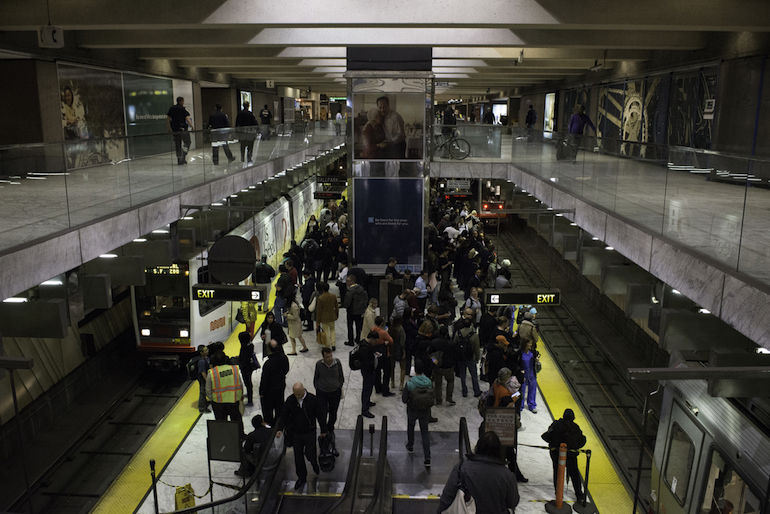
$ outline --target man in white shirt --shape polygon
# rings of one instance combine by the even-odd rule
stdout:
[[[428,281],[428,272],[424,268],[421,272],[415,283],[415,293],[417,297],[418,303],[421,310],[421,314],[424,314],[429,290]]]
[[[390,109],[389,100],[388,96],[381,96],[376,102],[379,112],[383,119],[383,126],[387,144],[383,151],[386,159],[404,159],[406,155],[406,146],[404,120],[395,110]]]
[[[333,236],[338,236],[340,232],[339,231],[339,227],[335,218],[332,218],[330,222],[325,227],[330,229]]]
[[[454,226],[450,225],[444,231],[444,233],[448,235],[450,241],[454,242],[456,238],[460,235],[461,232],[456,228]]]

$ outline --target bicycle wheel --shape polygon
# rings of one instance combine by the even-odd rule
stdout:
[[[470,155],[470,144],[466,140],[458,138],[451,142],[449,148],[451,156],[455,159],[461,160],[464,159]]]

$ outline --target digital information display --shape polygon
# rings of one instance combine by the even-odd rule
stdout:
[[[315,191],[314,194],[314,199],[331,199],[338,200],[342,198],[343,191]]]
[[[485,292],[485,300],[487,305],[492,306],[525,305],[560,305],[561,294],[559,289],[522,289],[507,291],[493,291]]]
[[[208,300],[231,301],[252,301],[256,302],[263,301],[265,294],[265,287],[212,284],[208,285],[200,284],[195,284],[192,290],[192,301]]]

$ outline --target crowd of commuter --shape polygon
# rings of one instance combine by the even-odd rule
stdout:
[[[422,269],[413,274],[391,257],[384,271],[385,279],[403,285],[387,313],[368,292],[371,278],[347,256],[347,201],[331,202],[307,223],[305,239],[299,244],[293,243],[278,268],[272,309],[246,301],[241,306],[247,328],[239,336],[241,344],[237,367],[219,351],[208,361],[209,348],[202,347],[198,375],[202,381],[199,408],[203,413],[211,401],[216,418],[241,421],[237,406],[246,383],[246,406],[253,406],[253,370],[262,369],[258,392],[263,414],[252,421],[258,434],[273,425],[293,436],[298,491],[307,481],[306,458],[319,474],[315,445],[317,425],[322,436],[333,435],[348,369],[362,373],[361,416],[375,418],[377,404],[371,398],[376,393],[384,402],[398,390],[407,415],[407,452],[415,452],[414,428],[419,423],[425,468],[431,465],[429,423],[436,422],[437,407],[455,407],[455,377],[460,379],[462,397],[479,397],[478,411],[496,407],[515,409],[517,431],[521,426],[520,412],[524,409],[537,414],[537,376],[539,369],[537,310],[528,306],[498,308],[485,305],[483,290],[511,288],[509,260],[499,260],[493,244],[486,238],[477,213],[462,203],[448,205],[432,188],[428,254]],[[516,463],[516,447],[503,447],[494,432],[486,432],[481,424],[476,454],[461,467],[455,467],[440,500],[443,507],[449,506],[461,480],[472,495],[483,490],[486,480],[507,489],[487,499],[502,508],[478,512],[499,512],[518,504],[517,482],[527,482]],[[289,357],[310,352],[302,332],[314,332],[321,349],[308,356],[317,360],[312,383],[315,393],[309,392],[301,382],[294,384],[292,394],[286,396],[286,377],[290,369]],[[271,283],[274,272],[263,256],[252,277],[255,284]],[[354,347],[345,363],[335,356],[338,336],[342,344]],[[334,326],[344,308],[348,334],[337,334]],[[229,364],[234,379],[218,384],[217,378]],[[257,359],[252,338],[260,338],[262,359]],[[263,322],[257,327],[255,321],[258,310],[266,310]],[[243,447],[250,453],[257,438],[254,434]],[[254,468],[243,465],[236,474],[247,473]],[[217,397],[217,386],[225,387],[227,394]],[[574,482],[574,465],[568,470]],[[335,283],[339,296],[329,288]],[[288,342],[292,352],[283,351]]]

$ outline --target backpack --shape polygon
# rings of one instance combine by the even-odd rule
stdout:
[[[435,404],[435,393],[433,387],[417,387],[410,392],[408,404],[410,406],[415,410],[422,411],[430,409]]]
[[[479,397],[477,406],[479,414],[483,417],[488,406],[489,407],[494,406],[495,398],[494,393],[490,394],[492,391],[492,387],[482,393]]]
[[[473,349],[470,337],[473,333],[473,331],[468,332],[464,337],[462,330],[457,332],[455,340],[457,350],[458,360],[465,362],[473,360]]]
[[[199,355],[195,355],[188,361],[187,365],[187,369],[188,375],[190,380],[198,381],[198,363],[202,357]]]
[[[349,354],[349,368],[352,370],[361,370],[362,367],[360,351],[360,344],[359,342]]]

